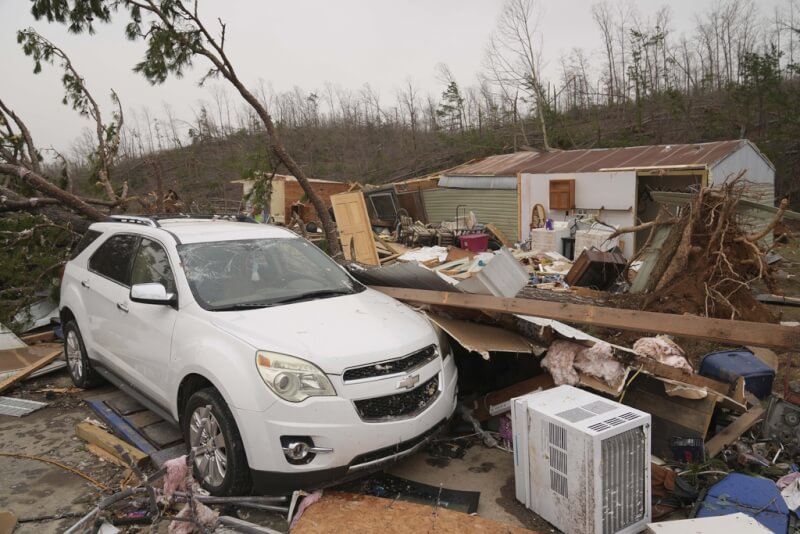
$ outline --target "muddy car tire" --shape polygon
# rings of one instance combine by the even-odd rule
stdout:
[[[196,391],[189,399],[183,412],[182,427],[185,441],[190,450],[195,449],[195,458],[193,462],[193,470],[195,478],[200,481],[203,487],[213,495],[224,496],[249,494],[252,486],[249,467],[243,443],[231,411],[218,391],[212,387]]]
[[[64,335],[64,354],[70,376],[74,384],[78,387],[84,389],[89,389],[94,387],[103,383],[103,379],[92,366],[86,352],[85,346],[79,328],[74,320],[67,322],[63,329]]]

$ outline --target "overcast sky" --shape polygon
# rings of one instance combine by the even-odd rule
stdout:
[[[263,80],[279,92],[298,86],[307,91],[322,89],[327,81],[357,91],[367,82],[380,92],[382,104],[394,102],[396,90],[409,78],[426,93],[440,94],[443,88],[436,75],[436,64],[446,63],[462,87],[474,84],[481,68],[484,51],[502,5],[501,0],[310,0],[277,1],[269,0],[201,1],[201,11],[227,22],[227,51],[242,79],[251,87]],[[81,130],[92,125],[61,103],[60,69],[45,64],[42,74],[32,74],[32,61],[23,54],[15,38],[17,29],[33,27],[66,51],[105,110],[110,110],[109,89],[116,89],[126,111],[148,108],[152,116],[163,116],[163,103],[169,104],[176,116],[190,120],[202,99],[210,99],[209,89],[197,87],[198,76],[208,68],[201,59],[195,72],[154,87],[130,70],[145,50],[142,42],[125,41],[121,24],[98,26],[97,35],[71,35],[61,26],[33,20],[26,0],[0,0],[0,57],[4,58],[0,97],[27,122],[38,145],[68,151]],[[598,68],[602,63],[600,35],[591,17],[591,0],[542,0],[543,52],[550,77],[558,74],[559,58],[575,47],[583,47]],[[693,31],[695,14],[709,10],[715,0],[669,0],[674,28],[678,34]],[[652,14],[664,3],[656,0],[630,1],[645,14]],[[783,0],[757,0],[764,14],[771,13]]]

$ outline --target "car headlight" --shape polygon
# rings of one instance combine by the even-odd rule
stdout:
[[[440,353],[443,359],[445,359],[452,354],[452,349],[449,340],[449,336],[444,330],[434,323],[431,323],[436,331],[438,338],[438,342]]]
[[[318,367],[307,361],[294,357],[270,352],[258,351],[256,355],[256,363],[260,374],[265,383],[272,391],[285,400],[292,402],[300,402],[311,396],[335,396],[336,392],[328,378]]]

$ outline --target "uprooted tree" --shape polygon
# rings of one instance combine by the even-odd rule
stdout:
[[[221,77],[228,81],[260,118],[268,134],[269,147],[276,157],[296,178],[317,211],[325,233],[330,254],[335,258],[341,257],[341,249],[334,224],[326,206],[313,189],[305,172],[284,146],[268,109],[242,82],[225,50],[226,26],[220,19],[218,34],[214,36],[199,15],[197,1],[190,6],[179,0],[34,0],[32,10],[33,17],[66,24],[73,33],[92,32],[94,21],[109,22],[114,14],[120,11],[126,12],[129,19],[125,32],[128,39],[145,41],[147,46],[144,59],[133,68],[153,84],[163,83],[169,75],[182,76],[186,70],[192,67],[195,59],[204,58],[212,65],[200,81],[201,85],[206,79]]]
[[[668,226],[668,231],[646,283],[643,307],[650,310],[677,313],[689,313],[713,317],[737,319],[760,322],[773,322],[777,320],[769,310],[755,299],[752,292],[754,284],[762,283],[771,291],[774,284],[763,255],[770,249],[761,241],[777,226],[789,204],[785,198],[770,224],[758,231],[749,231],[739,208],[739,204],[748,187],[741,175],[718,188],[703,188],[691,202],[674,218],[662,217],[650,225],[652,237],[659,227]]]

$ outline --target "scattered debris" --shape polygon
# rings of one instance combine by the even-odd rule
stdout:
[[[647,525],[647,534],[684,534],[688,532],[695,534],[716,534],[722,532],[741,534],[768,534],[773,532],[751,517],[740,512],[732,514],[708,517],[669,521],[658,523],[651,523]]]
[[[704,499],[699,503],[696,514],[696,518],[723,516],[739,512],[751,517],[773,532],[787,533],[789,525],[789,511],[779,490],[773,481],[739,473],[730,473],[719,482],[710,487]]]
[[[148,460],[148,454],[136,448],[124,441],[96,426],[86,422],[82,422],[75,426],[75,432],[77,436],[87,442],[95,445],[110,454],[118,458],[122,459],[116,447],[121,447],[124,451],[132,457],[134,462],[138,465],[142,465]]]
[[[567,274],[565,280],[568,285],[594,288],[600,290],[606,290],[617,280],[627,264],[626,258],[620,252],[606,252],[595,249],[584,249]]]
[[[11,387],[12,387],[35,372],[50,364],[63,355],[63,349],[61,345],[53,344],[41,344],[38,345],[12,349],[0,350],[0,368],[11,372],[9,377],[0,380],[0,393]],[[21,368],[12,366],[21,364],[25,366]]]
[[[8,415],[16,417],[21,417],[29,414],[48,405],[46,404],[48,403],[10,397],[0,397],[0,415]]]
[[[639,355],[652,359],[662,364],[682,370],[689,374],[693,373],[692,365],[687,361],[685,353],[669,336],[660,335],[652,338],[642,338],[636,341],[633,346],[633,350]]]

